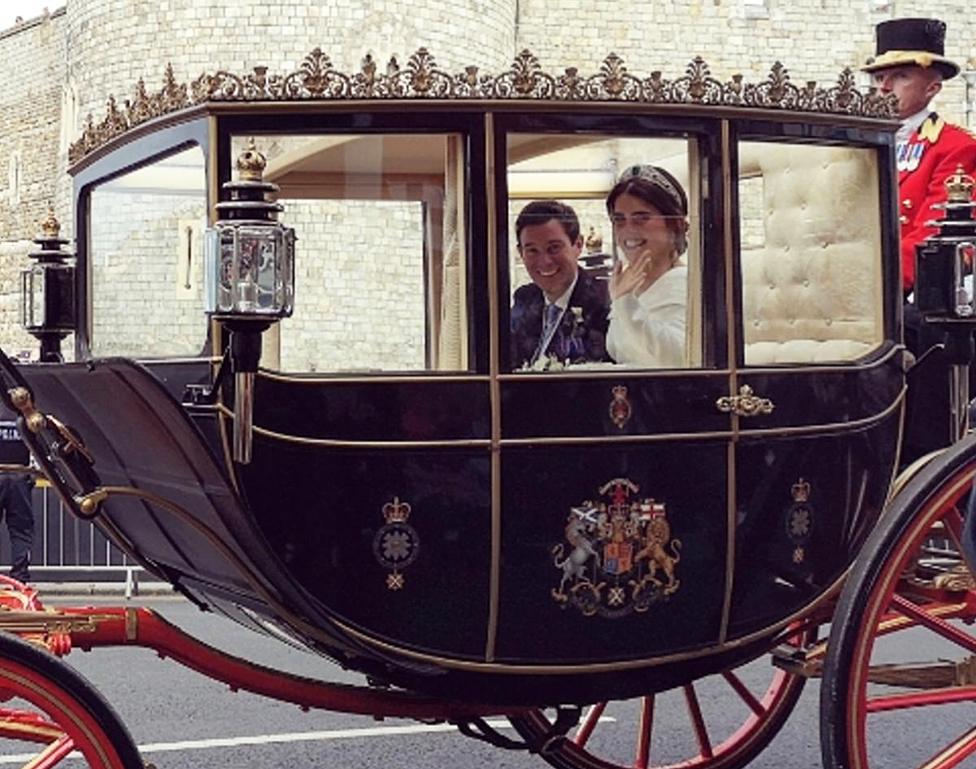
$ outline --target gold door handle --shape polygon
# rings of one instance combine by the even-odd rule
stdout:
[[[717,409],[723,413],[733,413],[739,416],[746,417],[771,414],[775,407],[772,401],[755,395],[750,385],[742,385],[739,390],[739,394],[734,396],[724,396],[717,399],[716,404]]]

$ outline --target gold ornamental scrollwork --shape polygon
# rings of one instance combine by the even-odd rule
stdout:
[[[749,385],[742,385],[737,395],[720,397],[716,401],[716,408],[723,413],[733,413],[741,417],[748,417],[771,414],[775,407],[771,400],[756,395]]]
[[[704,58],[696,57],[688,64],[683,75],[671,81],[656,70],[645,79],[630,72],[624,60],[615,53],[608,54],[595,74],[585,76],[577,67],[568,67],[560,74],[549,73],[528,48],[518,53],[508,70],[498,74],[484,73],[472,64],[453,74],[440,68],[427,48],[418,49],[403,67],[392,57],[383,71],[370,54],[361,59],[359,72],[349,73],[338,70],[324,51],[315,47],[291,73],[269,74],[267,66],[255,66],[250,73],[236,74],[223,70],[202,74],[188,84],[177,82],[171,65],[166,66],[161,91],[151,92],[140,78],[133,99],[125,99],[121,107],[114,96],[108,98],[105,117],[97,122],[89,112],[80,138],[69,147],[69,162],[74,164],[103,145],[150,119],[206,102],[277,102],[379,99],[454,100],[528,100],[562,102],[627,102],[651,104],[692,104],[824,113],[895,120],[897,99],[870,86],[864,93],[858,90],[853,70],[845,69],[834,86],[824,89],[811,80],[800,86],[792,82],[788,70],[777,61],[763,82],[746,83],[740,73],[723,82],[713,76]]]

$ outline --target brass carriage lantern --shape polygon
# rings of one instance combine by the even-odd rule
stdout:
[[[246,465],[251,458],[254,380],[261,354],[261,335],[272,323],[292,315],[294,291],[294,253],[295,231],[276,221],[282,206],[268,199],[279,187],[262,179],[267,160],[256,148],[252,139],[237,161],[238,180],[224,183],[222,187],[228,199],[216,204],[217,222],[206,231],[205,260],[205,306],[207,312],[230,331],[230,363],[234,378],[234,411],[233,454],[235,461]]]
[[[59,362],[63,360],[60,348],[61,340],[75,330],[75,267],[67,261],[74,255],[62,249],[69,241],[60,237],[60,224],[54,214],[53,208],[49,208],[47,217],[41,224],[41,233],[32,241],[40,247],[28,255],[36,262],[21,272],[21,326],[40,341],[40,361],[45,362]]]

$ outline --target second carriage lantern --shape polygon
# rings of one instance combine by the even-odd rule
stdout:
[[[29,333],[36,337],[41,343],[39,359],[43,362],[58,362],[62,360],[60,345],[61,340],[75,330],[75,304],[74,299],[75,267],[68,261],[73,255],[61,248],[70,241],[60,237],[60,224],[54,214],[53,209],[49,209],[47,217],[41,224],[41,233],[33,240],[40,248],[28,255],[36,262],[21,272],[21,326]]]
[[[250,461],[254,379],[261,355],[261,335],[272,323],[292,315],[294,291],[294,253],[295,231],[276,221],[282,206],[268,199],[269,193],[277,192],[278,186],[262,179],[267,159],[255,148],[253,138],[237,160],[238,180],[224,183],[222,187],[229,199],[216,204],[217,222],[206,233],[205,266],[205,306],[208,313],[230,331],[230,365],[235,377],[233,451],[235,461],[246,464]]]
[[[932,325],[944,334],[945,352],[951,366],[950,399],[951,436],[955,440],[961,439],[968,431],[969,401],[969,369],[974,356],[973,332],[976,328],[976,295],[972,283],[973,258],[976,253],[976,203],[972,198],[976,183],[960,166],[945,182],[947,202],[933,207],[945,211],[944,218],[927,223],[939,230],[916,249],[916,268],[915,303],[925,322]]]

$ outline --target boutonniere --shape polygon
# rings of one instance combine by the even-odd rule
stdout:
[[[525,372],[538,372],[561,371],[567,367],[566,362],[562,361],[554,354],[548,355],[541,355],[532,363],[527,362],[518,370]]]
[[[572,318],[573,323],[577,326],[582,325],[583,321],[583,308],[578,306],[570,306],[568,309],[570,314]]]

